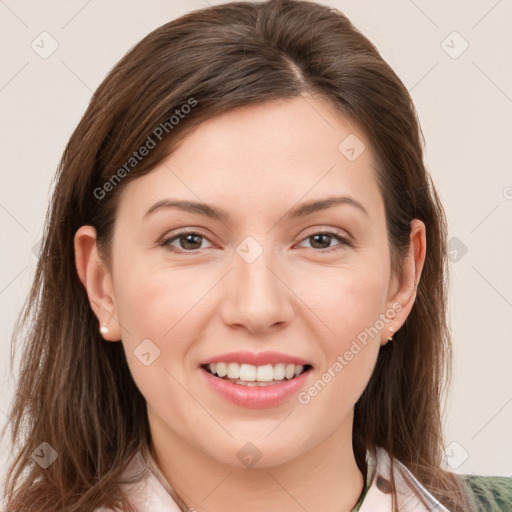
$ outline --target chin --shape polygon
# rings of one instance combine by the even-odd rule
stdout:
[[[275,432],[269,435],[275,439],[264,438],[269,434],[268,428],[264,435],[260,435],[254,436],[246,435],[230,440],[229,445],[225,445],[225,449],[219,452],[212,452],[210,449],[204,450],[210,457],[224,464],[241,469],[267,469],[277,467],[292,461],[303,454],[309,449],[304,442],[307,440],[286,436],[285,440]]]

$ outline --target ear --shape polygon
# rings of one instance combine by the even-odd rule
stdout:
[[[413,219],[410,224],[411,228],[409,249],[406,257],[403,263],[403,274],[400,281],[397,276],[392,276],[390,291],[390,296],[388,300],[388,311],[392,310],[396,312],[395,316],[383,330],[383,336],[381,340],[381,345],[386,344],[390,336],[397,332],[405,322],[414,304],[416,297],[416,293],[425,261],[426,249],[426,229],[424,223],[418,219]],[[390,326],[394,331],[389,330]]]
[[[119,341],[121,337],[120,325],[117,321],[116,308],[111,275],[105,263],[99,255],[97,244],[96,231],[94,227],[86,225],[79,228],[74,236],[75,263],[80,280],[86,291],[93,311],[98,319],[100,326],[107,326],[108,332],[101,334],[107,341]]]

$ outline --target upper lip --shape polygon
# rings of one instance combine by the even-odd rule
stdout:
[[[267,351],[255,353],[247,351],[240,351],[236,352],[232,352],[216,355],[200,363],[201,366],[219,362],[232,362],[250,364],[256,366],[261,366],[270,364],[273,365],[281,363],[287,364],[304,365],[312,365],[307,361],[299,357],[277,352]]]

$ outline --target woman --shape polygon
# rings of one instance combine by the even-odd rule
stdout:
[[[160,27],[141,41],[117,64],[97,90],[62,156],[33,288],[18,326],[31,322],[12,417],[13,440],[20,446],[6,485],[7,511],[180,510],[314,510],[335,511],[478,510],[485,492],[495,510],[509,510],[510,478],[461,478],[442,469],[441,393],[450,361],[450,343],[445,316],[446,300],[445,215],[424,165],[419,125],[408,91],[372,45],[340,12],[315,3],[272,0],[262,3],[232,3],[196,11]]]

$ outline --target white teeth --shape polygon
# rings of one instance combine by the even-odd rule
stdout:
[[[272,365],[266,365],[262,366],[257,366],[257,371],[256,380],[260,382],[269,382],[273,380],[274,373]]]
[[[283,380],[285,376],[285,364],[280,363],[282,364],[278,364],[273,367],[273,380]]]
[[[216,369],[215,374],[216,372],[219,377],[223,377],[227,375],[227,367],[226,363],[225,363],[220,362],[216,364]],[[214,372],[210,364],[210,370],[213,374]]]
[[[295,365],[291,364],[288,364],[285,369],[285,377],[288,379],[290,379],[294,377],[295,373]]]
[[[227,379],[231,382],[233,382],[237,384],[244,385],[251,387],[265,387],[274,385],[279,383],[279,381],[263,382],[253,382],[237,379],[239,380],[233,379]]]
[[[227,363],[219,362],[210,364],[209,363],[208,368],[212,374],[223,377],[238,383],[250,385],[257,385],[281,381],[285,378],[289,380],[301,374],[304,370],[304,365],[287,364],[281,363],[274,365],[269,365],[256,366],[244,363],[241,364],[233,362]]]
[[[241,364],[240,367],[239,371],[239,375],[238,375],[241,380],[253,382],[256,381],[257,374],[256,367],[252,365],[246,364]]]
[[[227,367],[227,374],[228,378],[239,378],[240,366],[236,363],[229,363]]]

